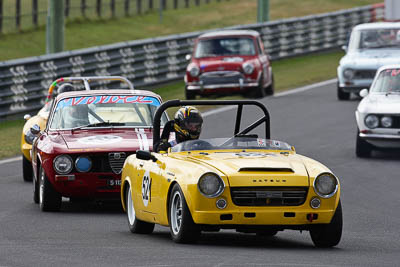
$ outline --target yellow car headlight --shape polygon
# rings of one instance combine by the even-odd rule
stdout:
[[[336,177],[333,174],[329,173],[320,173],[322,174],[318,175],[314,181],[314,190],[317,195],[323,198],[329,198],[331,197],[337,192],[338,188],[338,181]]]
[[[200,178],[198,182],[198,189],[205,197],[212,198],[220,196],[223,192],[225,187],[225,185],[221,177],[214,173],[204,173]]]
[[[24,135],[25,142],[28,144],[32,145],[34,140],[36,136],[32,134],[30,130],[28,130]]]

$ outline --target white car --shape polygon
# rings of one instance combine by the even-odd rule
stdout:
[[[351,93],[359,93],[362,89],[370,87],[376,72],[378,68],[385,65],[396,64],[400,63],[400,22],[379,22],[375,23],[369,23],[357,25],[352,30],[348,47],[344,46],[343,48],[347,53],[340,61],[337,71],[338,81],[337,94],[338,100],[345,100],[349,99]]]
[[[363,98],[359,104],[355,114],[358,128],[356,147],[356,155],[359,157],[369,157],[373,149],[400,149],[400,65],[390,65],[379,68],[369,91],[366,89],[361,90],[360,94]]]

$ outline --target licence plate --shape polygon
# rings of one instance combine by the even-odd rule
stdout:
[[[110,186],[120,186],[121,184],[121,180],[107,180],[107,184]]]

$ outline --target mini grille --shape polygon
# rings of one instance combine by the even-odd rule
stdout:
[[[232,187],[231,192],[233,203],[238,206],[295,206],[302,205],[305,201],[307,194],[307,187]]]
[[[120,174],[122,172],[122,168],[125,160],[126,158],[126,153],[124,152],[115,152],[113,153],[109,153],[108,155],[109,163],[113,172],[116,174]]]
[[[239,72],[233,71],[221,71],[219,72],[210,72],[200,75],[200,80],[204,85],[211,84],[218,84],[235,83],[239,83],[239,79],[240,79],[244,80],[244,76]]]

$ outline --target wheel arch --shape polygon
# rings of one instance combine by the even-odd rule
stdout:
[[[184,186],[180,184],[177,180],[173,180],[169,186],[167,196],[165,210],[167,217],[168,223],[169,225],[169,211],[170,199],[172,191],[172,189],[176,183],[180,187],[187,206],[189,210],[190,214],[192,214],[193,205],[192,200],[193,202],[192,198],[188,195],[188,191],[186,190],[184,190]]]
[[[172,190],[172,188],[173,188],[175,184],[180,184],[176,181],[172,181],[170,185],[169,186],[167,194],[166,202],[165,213],[167,216],[168,226],[170,223],[169,212],[170,198]]]
[[[34,171],[34,175],[33,179],[37,179],[36,180],[37,183],[39,178],[40,173],[40,169],[42,165],[42,160],[40,156],[40,155],[36,154],[38,155],[35,155],[36,161],[36,169]]]
[[[131,186],[130,178],[131,177],[127,176],[124,181],[121,185],[121,202],[123,210],[126,211],[126,197],[127,191]]]

